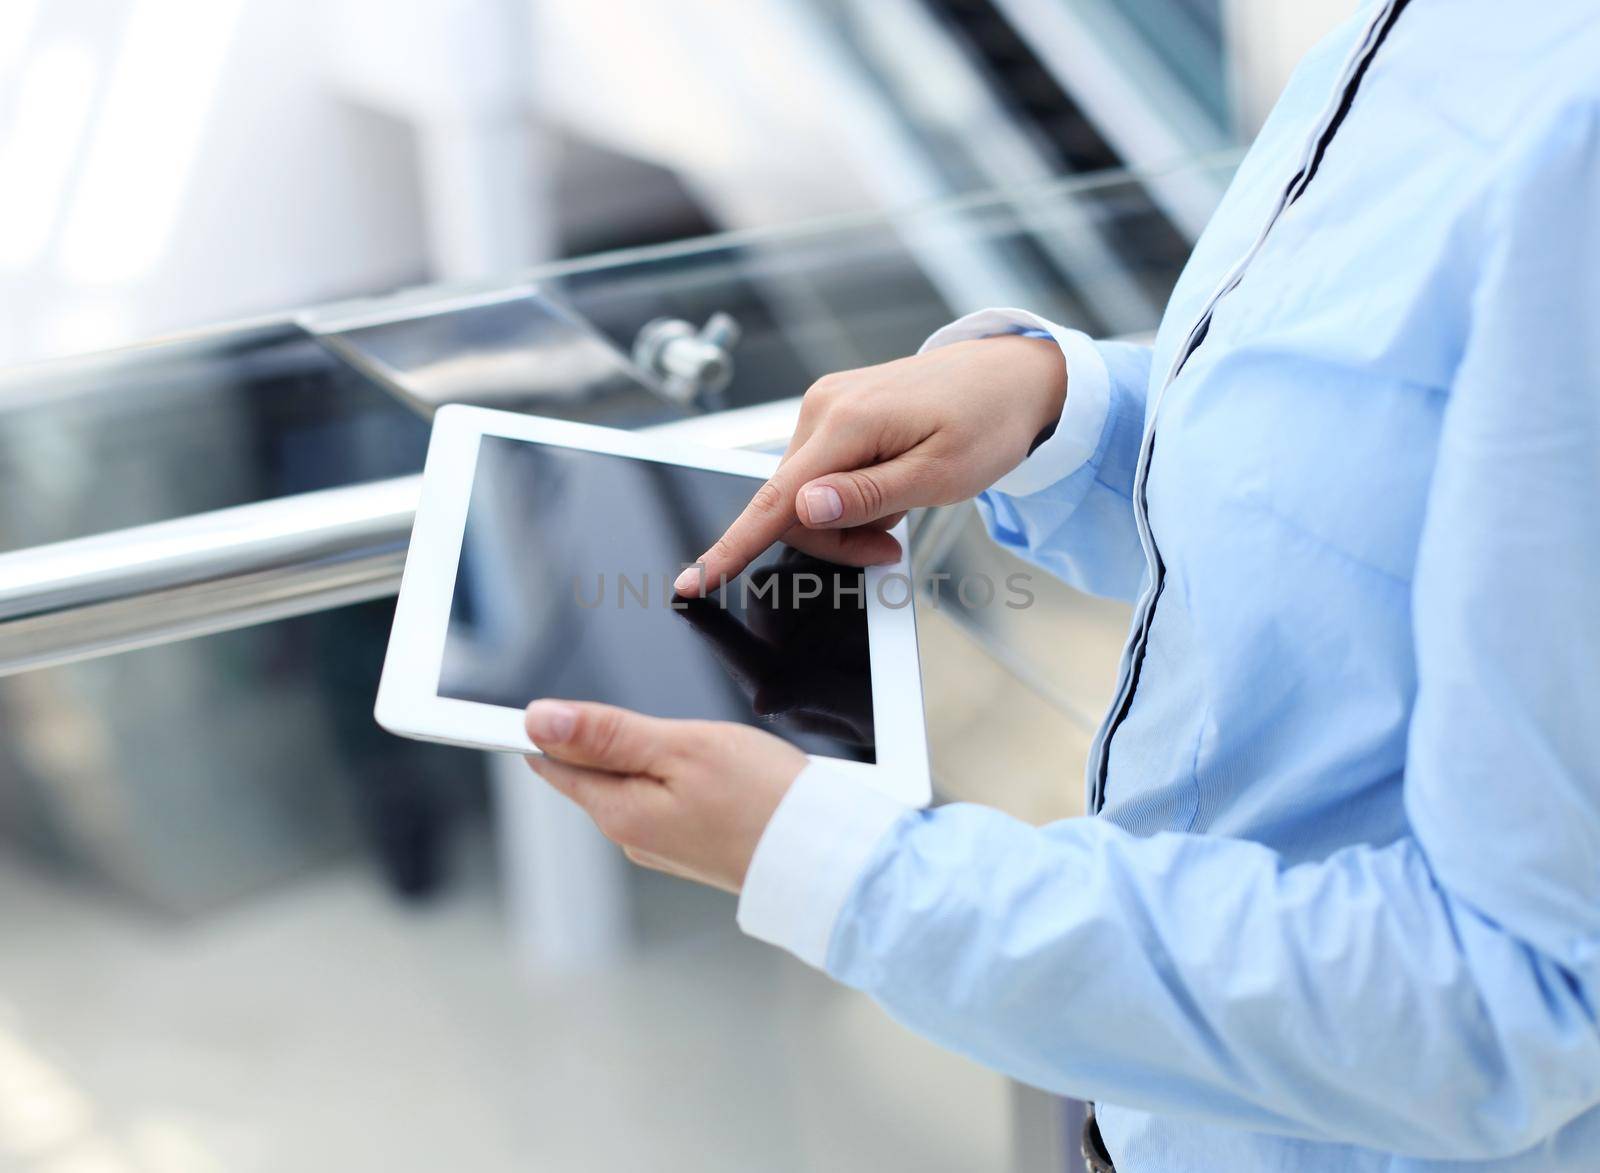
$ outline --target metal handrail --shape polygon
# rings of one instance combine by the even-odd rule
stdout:
[[[274,499],[0,555],[0,677],[267,622],[396,594],[398,589],[421,483],[419,475]],[[781,442],[791,433],[799,401],[791,399],[657,426],[644,430],[718,447],[759,447]]]
[[[398,588],[421,481],[414,476],[282,498],[0,555],[0,676],[227,630],[393,594]]]

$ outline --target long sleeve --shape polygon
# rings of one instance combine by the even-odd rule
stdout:
[[[1589,594],[1600,581],[1600,143],[1600,117],[1588,109],[1542,137],[1495,197],[1465,345],[1448,400],[1412,587],[1417,688],[1403,779],[1411,834],[1384,846],[1353,845],[1323,860],[1290,867],[1260,843],[1180,833],[1136,838],[1102,820],[1070,820],[1039,830],[978,806],[905,813],[887,825],[837,912],[825,963],[832,975],[871,994],[913,1029],[1042,1088],[1210,1123],[1440,1159],[1488,1158],[1526,1151],[1600,1104],[1600,616]]]
[[[1594,968],[1582,976],[1443,887],[1419,841],[1349,850],[1322,863],[1283,870],[1272,852],[1256,844],[1184,834],[1137,839],[1101,820],[1079,820],[1038,831],[982,807],[954,806],[902,818],[883,841],[837,921],[828,958],[830,974],[875,996],[897,1018],[930,1038],[1031,1084],[1063,1093],[1242,1128],[1449,1159],[1506,1155],[1533,1145],[1600,1101],[1600,1042],[1592,1012]]]
[[[1105,596],[1132,599],[1138,591],[1145,566],[1132,512],[1131,494],[1142,434],[1152,352],[1149,346],[1099,341],[1020,309],[989,309],[965,316],[934,334],[922,349],[998,333],[1023,331],[1053,338],[1062,349],[1068,373],[1068,398],[1055,432],[1018,467],[977,499],[980,512],[994,540],[1080,589]]]

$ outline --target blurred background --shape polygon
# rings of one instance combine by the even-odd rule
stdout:
[[[190,1173],[296,1169],[1066,1169],[1073,1109],[915,1039],[865,1000],[736,933],[732,899],[632,869],[512,760],[389,738],[370,716],[431,409],[450,400],[679,432],[708,443],[781,446],[799,394],[821,373],[905,355],[942,322],[982,305],[1021,305],[1105,336],[1146,336],[1239,155],[1304,48],[1351,10],[1346,0],[125,0],[5,0],[0,5],[0,869],[0,1170],[47,1173]],[[917,600],[931,750],[940,798],[989,802],[1035,822],[1080,814],[1083,758],[1114,677],[1127,611],[1038,581],[1038,606],[1019,613],[933,592]],[[918,516],[914,552],[924,570],[1013,572],[965,507]]]

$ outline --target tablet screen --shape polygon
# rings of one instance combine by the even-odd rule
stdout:
[[[812,754],[874,763],[872,694],[863,571],[822,562],[787,547],[776,547],[722,591],[703,600],[678,599],[670,587],[680,570],[714,542],[743,509],[760,481],[750,477],[486,435],[480,441],[438,688],[439,696],[519,709],[539,697],[603,701],[663,717],[729,720],[765,728]]]

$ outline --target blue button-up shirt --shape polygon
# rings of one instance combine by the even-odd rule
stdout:
[[[1194,252],[1153,348],[1102,343],[1011,311],[969,318],[932,342],[1033,325],[1061,341],[1069,370],[1068,406],[1055,436],[980,503],[996,538],[1074,585],[1137,602],[1119,693],[1089,768],[1094,817],[1036,829],[975,805],[909,813],[813,766],[800,777],[756,851],[740,922],[871,994],[915,1030],[1038,1086],[1097,1101],[1108,1146],[1122,1170],[1422,1170],[1476,1161],[1496,1170],[1600,1170],[1600,494],[1600,16],[1589,1],[1413,0],[1387,33],[1302,193],[1292,192],[1392,4],[1367,4],[1299,68]]]

